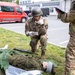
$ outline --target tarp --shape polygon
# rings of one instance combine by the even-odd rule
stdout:
[[[42,75],[42,71],[38,70],[33,70],[27,71],[13,66],[9,65],[7,70],[5,72],[6,75]]]

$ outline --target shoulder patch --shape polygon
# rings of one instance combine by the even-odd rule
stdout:
[[[28,22],[26,20],[26,25],[28,25]]]

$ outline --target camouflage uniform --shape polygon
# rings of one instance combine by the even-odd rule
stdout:
[[[48,63],[46,67],[44,69],[43,67],[43,63],[47,63],[45,62],[47,61],[44,62],[44,60],[41,60],[35,57],[27,56],[17,54],[15,55],[11,55],[9,58],[9,63],[14,66],[20,68],[24,70],[39,70],[52,74],[50,75],[55,75],[55,69],[54,71],[55,68],[53,63],[51,62],[47,62]]]
[[[16,54],[17,55],[13,54],[15,55],[10,55],[9,60],[9,64],[22,69],[24,70],[28,70],[26,71],[31,70],[43,70],[43,68],[41,60],[40,60],[37,58],[36,58],[29,56],[20,55]],[[4,70],[0,69],[0,75],[6,75]]]
[[[45,23],[42,25],[39,24],[34,21],[33,17],[31,18],[27,21],[27,22],[25,26],[25,33],[29,31],[31,31],[38,32],[38,36],[35,36],[31,37],[31,41],[30,44],[32,52],[34,53],[37,48],[38,39],[39,41],[40,39],[42,53],[41,54],[41,55],[45,55],[46,46],[47,42],[47,35],[46,35],[48,27],[48,24],[46,19],[43,19],[43,17],[39,18],[44,20],[42,21]]]
[[[30,56],[18,55],[11,55],[13,56],[9,57],[9,63],[14,66],[25,70],[43,70],[42,62],[37,58],[32,57]]]
[[[8,60],[9,64],[15,67],[21,68],[21,69],[29,71],[30,70],[39,70],[50,73],[53,75],[55,75],[55,69],[54,71],[55,68],[53,63],[51,62],[47,62],[48,63],[46,67],[44,68],[42,67],[46,64],[42,65],[44,64],[42,63],[46,63],[46,61],[44,62],[44,60],[41,60],[35,57],[34,57],[27,55],[15,54],[11,54],[13,55],[9,55]],[[5,75],[5,73],[4,69],[0,69],[0,75]],[[5,60],[6,60],[6,59],[5,58]]]
[[[65,65],[65,75],[75,75],[75,10],[73,10],[73,4],[71,4],[71,8],[69,13],[61,14],[60,12],[58,15],[59,19],[62,19],[60,20],[66,23],[70,23],[69,26],[69,30],[70,38],[69,43],[68,43],[66,52],[65,57],[66,58]],[[74,1],[74,3],[75,3],[75,2]],[[74,8],[75,8],[75,7],[74,6]]]

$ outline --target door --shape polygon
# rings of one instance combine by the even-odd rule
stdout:
[[[15,18],[19,21],[21,21],[21,19],[23,15],[22,16],[22,11],[20,7],[16,6],[18,7],[15,7]]]

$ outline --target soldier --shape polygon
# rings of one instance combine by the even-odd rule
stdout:
[[[5,50],[3,51],[4,50],[0,51],[1,52],[0,55],[2,55],[5,54],[5,56],[6,58],[1,57],[2,60],[1,61],[2,63],[5,63],[8,64],[9,63],[11,65],[15,67],[20,68],[24,70],[29,71],[29,70],[40,70],[48,73],[53,75],[55,75],[55,67],[53,63],[49,61],[47,61],[46,60],[45,61],[38,58],[37,57],[34,57],[32,55],[24,55],[15,51],[13,51],[13,50],[9,51],[9,50]],[[0,63],[0,75],[5,75],[5,69],[8,66]],[[29,73],[28,75],[30,75]],[[16,73],[16,74],[19,75]],[[7,52],[7,53],[6,52]],[[6,53],[6,54],[5,53]],[[14,73],[13,74],[14,74]]]
[[[33,57],[29,56],[19,55],[15,54],[17,55],[11,55],[9,58],[9,63],[14,66],[20,68],[24,70],[28,70],[26,71],[31,70],[41,70],[45,72],[47,72],[53,75],[55,75],[55,68],[53,63],[49,61],[50,62],[42,61],[40,59]]]
[[[65,75],[75,75],[75,0],[72,0],[71,7],[69,13],[62,13],[58,11],[58,15],[59,19],[62,19],[60,20],[66,23],[70,23],[69,26],[69,30],[70,38],[69,43],[68,43],[66,52],[65,57],[66,58],[65,65]]]
[[[44,59],[45,57],[45,53],[47,41],[47,37],[46,32],[47,34],[48,25],[47,20],[42,17],[42,13],[43,14],[41,9],[37,8],[35,9],[33,9],[31,13],[32,15],[32,16],[26,23],[25,27],[25,31],[26,35],[31,37],[31,43],[30,41],[31,51],[34,53],[35,52],[37,48],[37,44],[40,39],[41,49],[42,52],[41,53],[41,58]]]

